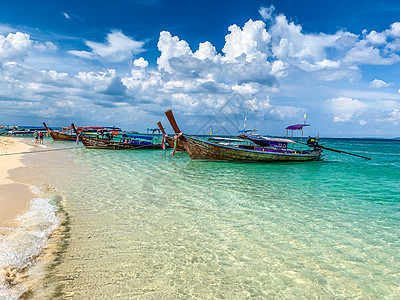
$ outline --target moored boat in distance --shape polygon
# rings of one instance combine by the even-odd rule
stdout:
[[[173,129],[178,136],[191,159],[231,161],[254,162],[283,162],[310,161],[319,160],[323,151],[319,148],[311,148],[307,150],[299,149],[288,149],[287,144],[296,144],[296,142],[288,139],[278,139],[270,138],[266,139],[262,137],[246,136],[246,139],[243,138],[244,134],[239,136],[235,143],[226,144],[213,140],[207,140],[185,134],[181,132],[176,122],[172,111],[170,109],[165,113]],[[259,138],[260,143],[256,143]]]
[[[101,138],[87,135],[83,132],[78,132],[78,129],[72,123],[71,126],[78,137],[79,141],[81,141],[86,148],[91,149],[101,149],[124,150],[151,149],[161,149],[161,143],[152,135],[130,134],[122,134],[117,136],[109,135],[105,138]]]
[[[53,139],[55,141],[75,141],[76,139],[76,134],[75,134],[71,132],[72,128],[70,127],[64,127],[62,132],[51,130],[53,129],[48,128],[45,122],[43,122],[43,124],[47,131]],[[69,132],[69,133],[66,132],[70,131]]]
[[[10,135],[19,136],[33,136],[35,131],[40,132],[41,132],[44,134],[46,134],[47,130],[43,127],[37,126],[21,126],[17,125],[19,126],[11,126],[11,129],[10,127],[6,130],[6,134]]]

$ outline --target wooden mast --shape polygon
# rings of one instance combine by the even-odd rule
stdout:
[[[49,132],[51,131],[47,126],[45,122],[43,122],[43,124],[46,130]]]
[[[165,114],[167,117],[172,127],[176,134],[180,133],[181,131],[178,126],[176,122],[172,111],[170,110],[169,110],[165,112]]]
[[[163,135],[166,135],[165,129],[163,127],[161,122],[158,122],[157,124]]]

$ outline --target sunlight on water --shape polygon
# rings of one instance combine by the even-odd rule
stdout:
[[[392,141],[368,141],[328,140],[325,145],[374,156],[372,162],[329,152],[329,161],[285,164],[256,164],[190,161],[186,153],[177,153],[173,159],[170,151],[108,151],[79,149],[69,154],[73,164],[60,164],[46,167],[49,175],[46,180],[64,195],[64,210],[68,213],[68,232],[65,236],[66,245],[60,251],[57,261],[48,269],[41,293],[53,297],[62,297],[103,299],[114,297],[144,299],[297,299],[301,298],[344,299],[354,298],[369,299],[395,299],[400,293],[400,239],[399,143]]]

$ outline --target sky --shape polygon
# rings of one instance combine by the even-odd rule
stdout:
[[[73,122],[80,126],[117,126],[127,130],[143,131],[156,126],[157,121],[161,121],[168,131],[172,131],[164,114],[165,110],[172,109],[182,131],[191,134],[234,134],[243,128],[245,118],[247,129],[256,129],[260,134],[283,135],[288,125],[306,122],[311,124],[304,134],[326,137],[400,137],[400,1],[342,1],[281,0],[277,1],[165,1],[161,0],[73,1],[20,1],[2,1],[0,13],[0,125],[39,125],[44,121],[51,126],[66,126]]]

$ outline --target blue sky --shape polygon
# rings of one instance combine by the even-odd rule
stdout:
[[[265,134],[280,135],[288,124],[303,122],[304,113],[312,126],[306,134],[346,137],[389,137],[400,136],[400,82],[399,78],[400,48],[400,3],[396,1],[168,1],[157,0],[137,1],[132,0],[112,1],[24,1],[2,4],[0,17],[0,124],[40,124],[43,120],[54,126],[66,125],[72,122],[82,125],[114,125],[141,131],[161,120],[168,129],[163,112],[172,107],[183,131],[190,133],[205,133],[212,129],[217,134],[233,133],[242,126],[244,116],[248,115],[247,125]]]

